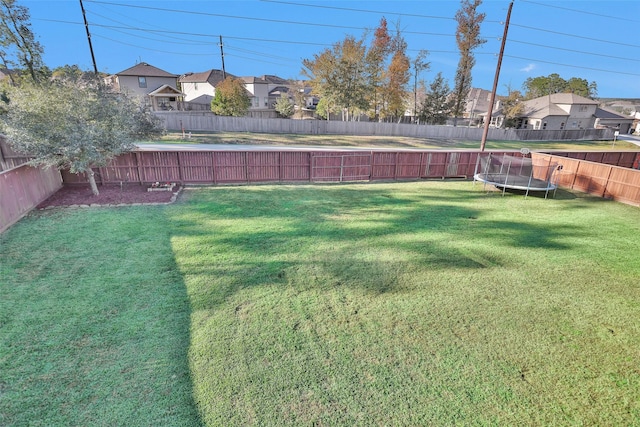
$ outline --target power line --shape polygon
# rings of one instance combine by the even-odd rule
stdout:
[[[589,37],[555,31],[517,24],[512,24],[510,25],[531,30],[545,32],[553,34],[560,35],[577,38],[585,40],[595,41],[604,43],[613,44],[619,46],[624,46],[636,48],[640,47],[636,44],[628,44],[615,41],[606,40]]]
[[[635,73],[631,73],[614,70],[609,70],[590,67],[580,66],[560,63],[549,61],[521,57],[510,55],[504,55],[504,56],[516,59],[521,59],[521,60],[538,62],[567,67],[596,71],[623,75],[636,76],[640,77],[640,74]]]
[[[546,4],[533,1],[529,0],[519,0],[522,2],[533,4],[544,7],[559,9],[569,11],[575,13],[579,13],[583,14],[596,16],[600,18],[606,18],[623,21],[628,23],[629,22],[640,22],[640,21],[632,19],[626,18],[628,17],[613,16],[582,10],[569,8],[560,6],[553,4]]]
[[[177,9],[171,9],[148,6],[143,6],[101,1],[97,0],[91,0],[91,3],[105,4],[115,6],[152,10],[175,13],[191,14],[201,16],[211,16],[235,19],[247,20],[285,24],[311,26],[330,28],[365,31],[369,29],[365,27],[356,27],[331,24],[327,24],[286,20],[282,20],[231,15],[202,12],[189,11]],[[425,35],[451,37],[455,37],[455,34],[445,33],[417,32],[405,31],[404,34]]]
[[[509,41],[513,43],[525,44],[526,45],[541,47],[548,49],[558,50],[565,51],[582,54],[615,59],[637,62],[640,62],[640,59],[633,58],[629,57],[622,57],[604,54],[600,54],[572,49],[546,45],[528,42],[510,39]]]

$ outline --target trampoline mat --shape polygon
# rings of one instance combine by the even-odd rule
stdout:
[[[539,191],[547,191],[556,189],[557,186],[546,181],[525,176],[498,174],[485,174],[481,173],[475,175],[474,178],[479,181],[501,188],[507,188],[520,190]]]

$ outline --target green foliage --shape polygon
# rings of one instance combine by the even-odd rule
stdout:
[[[509,87],[509,93],[507,97],[501,101],[501,108],[505,118],[503,125],[507,128],[511,128],[516,127],[518,120],[521,116],[524,111],[524,105],[522,101],[523,98],[521,92],[512,90]]]
[[[104,165],[115,156],[131,149],[135,140],[161,135],[160,121],[142,108],[137,102],[123,94],[117,93],[95,81],[82,85],[64,80],[60,80],[50,83],[37,85],[25,83],[20,86],[9,88],[8,97],[7,113],[2,117],[5,131],[14,150],[34,156],[31,163],[69,169],[73,173],[87,172],[95,194],[97,190],[92,179],[91,168]]]
[[[215,114],[225,116],[245,116],[250,108],[251,100],[244,85],[244,82],[238,78],[228,77],[216,86],[214,98],[211,102],[211,111]]]
[[[440,71],[430,84],[425,96],[425,98],[418,115],[421,120],[429,124],[438,125],[445,124],[447,119],[450,115],[453,102],[450,97],[450,88],[447,81],[443,77]]]
[[[482,4],[482,0],[461,0],[461,7],[456,13],[455,18],[457,22],[456,42],[460,53],[460,57],[456,72],[453,93],[453,101],[452,114],[456,117],[462,117],[466,104],[466,98],[471,88],[472,78],[472,70],[475,64],[475,58],[472,51],[487,41],[480,37],[480,27],[486,15],[477,11],[478,7]]]
[[[23,68],[32,81],[41,81],[45,79],[48,72],[42,60],[42,56],[44,52],[43,48],[37,40],[31,29],[30,16],[29,8],[20,5],[14,0],[3,0],[0,4],[0,60],[5,69]],[[14,75],[10,74],[10,79],[14,79]]]
[[[541,76],[533,78],[528,78],[523,84],[524,95],[526,99],[531,99],[557,93],[573,93],[577,95],[592,99],[597,96],[597,83],[594,81],[590,83],[585,79],[572,77],[568,80],[563,79],[558,73],[553,73],[548,76]]]
[[[355,110],[367,111],[368,107],[367,97],[369,93],[368,78],[365,62],[366,49],[363,40],[357,40],[352,36],[346,36],[342,42],[334,44],[331,49],[326,49],[319,54],[315,54],[313,60],[303,59],[303,73],[310,78],[310,82],[315,93],[322,97],[327,97],[339,107],[345,109],[348,118]]]
[[[295,107],[293,103],[289,98],[288,93],[282,93],[280,97],[276,100],[275,109],[278,114],[282,117],[289,118],[293,115],[295,111]]]

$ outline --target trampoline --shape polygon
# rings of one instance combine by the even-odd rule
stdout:
[[[554,194],[557,188],[557,179],[556,174],[562,167],[555,163],[548,162],[543,160],[535,161],[529,156],[529,150],[523,149],[520,156],[503,154],[498,156],[491,153],[481,153],[478,157],[473,181],[480,181],[487,185],[492,185],[501,190],[503,195],[507,189],[524,191],[526,196],[531,192],[545,192],[545,199],[552,190]]]

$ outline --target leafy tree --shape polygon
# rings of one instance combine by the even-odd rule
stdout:
[[[275,107],[276,112],[282,117],[288,118],[294,115],[295,109],[293,102],[289,98],[288,94],[282,93],[280,97],[276,100]]]
[[[211,111],[217,115],[228,116],[243,116],[247,114],[251,104],[251,100],[245,88],[244,83],[240,78],[228,77],[216,86],[214,98],[211,102]]]
[[[390,52],[391,38],[388,31],[386,18],[382,17],[379,25],[374,32],[374,36],[370,47],[367,52],[365,59],[367,69],[369,89],[369,95],[368,100],[371,110],[370,117],[378,120],[381,101],[380,88],[384,80],[385,75],[384,70],[385,62]]]
[[[4,130],[13,148],[32,157],[30,164],[52,166],[62,169],[67,168],[73,173],[86,173],[92,191],[95,195],[99,194],[92,168],[103,166],[112,158],[131,149],[134,141],[160,134],[160,120],[144,111],[137,101],[115,92],[96,81],[80,86],[75,82],[57,80],[50,83],[26,83],[9,89],[7,113],[2,116]]]
[[[329,97],[335,105],[346,111],[346,119],[348,120],[351,113],[357,110],[366,110],[368,106],[367,100],[368,90],[367,68],[365,62],[366,49],[362,40],[357,40],[352,36],[347,35],[342,42],[334,44],[331,49],[326,49],[319,54],[315,54],[313,60],[307,59],[303,60],[303,68],[302,73],[308,77],[315,93],[322,97]]]
[[[503,126],[507,128],[512,128],[516,127],[519,117],[521,117],[524,110],[524,105],[522,101],[522,93],[516,90],[512,90],[511,87],[508,87],[508,96],[501,101],[501,108],[505,118]]]
[[[410,61],[406,53],[407,45],[398,28],[396,34],[392,39],[390,47],[392,56],[386,72],[384,88],[384,104],[382,112],[383,118],[391,118],[400,120],[404,115],[406,109],[407,93],[407,88],[410,78]],[[398,22],[397,28],[400,27]]]
[[[585,79],[573,77],[568,80],[563,79],[558,73],[553,73],[548,76],[542,76],[526,79],[523,85],[524,95],[526,99],[531,99],[557,93],[571,93],[593,99],[597,96],[597,85],[595,81],[590,83]]]
[[[480,26],[485,17],[485,13],[478,13],[477,8],[482,4],[482,0],[461,0],[461,8],[456,12],[455,19],[457,22],[456,42],[460,53],[460,57],[456,72],[453,94],[454,103],[452,113],[454,117],[454,125],[457,118],[462,116],[466,105],[466,98],[471,88],[472,78],[472,69],[475,64],[475,58],[472,51],[487,41],[480,37]]]
[[[419,118],[427,123],[436,125],[441,124],[445,124],[447,119],[450,115],[453,102],[450,96],[451,90],[446,79],[444,79],[440,71],[431,83],[425,95],[424,101],[418,114]]]
[[[42,61],[43,48],[37,40],[34,34],[31,30],[30,17],[30,13],[28,8],[17,4],[16,0],[0,0],[0,59],[4,67],[8,69],[19,68],[25,69],[33,81],[42,81],[46,76],[47,70]],[[14,75],[10,74],[9,75],[13,82]]]

